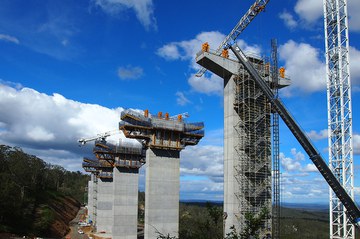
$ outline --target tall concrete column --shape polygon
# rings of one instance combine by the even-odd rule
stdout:
[[[169,235],[178,237],[179,225],[179,199],[180,177],[180,152],[175,150],[161,150],[150,148],[147,152],[146,172],[145,195],[145,239],[156,239],[158,235],[157,231],[165,235]]]
[[[114,221],[113,219],[112,238],[115,239],[137,239],[137,234],[138,200],[138,169],[121,168],[117,167],[119,168],[114,168],[113,177],[113,197],[114,195],[113,213]]]
[[[238,116],[234,108],[234,101],[235,83],[232,76],[230,79],[224,79],[224,212],[227,216],[225,223],[225,235],[230,232],[230,227],[234,225],[239,232],[239,223],[237,218],[240,214],[239,209],[239,203],[238,199],[234,196],[238,193],[240,189],[239,184],[236,180],[235,175],[235,167],[238,163],[238,158],[236,154],[235,148],[235,144],[239,141],[237,138],[237,134],[234,127],[235,123],[239,121]]]
[[[93,203],[93,181],[94,183],[93,179],[94,175],[92,173],[91,175],[91,179],[88,183],[88,201],[87,206],[88,218],[88,222],[94,221],[93,220],[93,212],[94,208]]]
[[[97,232],[105,232],[106,236],[111,235],[112,231],[113,223],[113,198],[114,200],[113,193],[113,179],[107,178],[99,178],[97,188],[98,188],[97,199],[97,211],[96,226]]]

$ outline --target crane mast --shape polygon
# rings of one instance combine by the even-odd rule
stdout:
[[[352,134],[351,87],[349,65],[349,47],[348,28],[347,5],[347,0],[323,0],[324,10],[325,44],[327,76],[327,96],[328,120],[329,166],[334,175],[349,195],[354,199],[353,155]],[[348,215],[347,210],[330,187],[330,239],[341,238],[355,238],[355,234],[354,227]]]

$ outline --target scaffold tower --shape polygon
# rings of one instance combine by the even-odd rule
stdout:
[[[237,133],[237,144],[235,144],[235,150],[238,154],[237,160],[238,164],[234,167],[236,172],[235,177],[238,182],[241,189],[235,194],[239,201],[239,212],[241,212],[238,216],[240,228],[244,229],[246,226],[246,215],[249,213],[253,215],[258,216],[264,209],[269,210],[270,216],[272,209],[271,196],[272,192],[271,181],[271,135],[270,131],[271,115],[271,105],[261,90],[256,84],[252,78],[244,68],[240,66],[238,76],[234,78],[235,82],[235,99],[234,106],[235,110],[239,116],[238,121],[234,126]],[[269,78],[269,65],[259,58],[250,58],[255,67],[261,72],[263,78]],[[260,233],[261,238],[271,235],[272,227],[270,217],[264,219],[262,230]]]
[[[348,193],[353,200],[354,198],[353,154],[352,135],[351,86],[350,80],[349,59],[348,17],[347,12],[347,0],[324,0],[324,17],[325,37],[327,78],[328,130],[329,158],[329,166],[333,173]],[[355,238],[354,224],[352,224],[344,206],[330,188],[330,238]]]

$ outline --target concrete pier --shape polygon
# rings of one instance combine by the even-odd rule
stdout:
[[[145,229],[144,233],[145,239],[156,239],[160,235],[174,237],[178,237],[179,232],[179,204],[180,170],[180,151],[189,145],[196,145],[204,135],[204,126],[203,122],[189,123],[182,120],[183,113],[172,117],[167,113],[163,116],[162,112],[158,112],[157,116],[150,115],[147,109],[144,114],[131,110],[124,110],[121,115],[122,122],[119,123],[119,127],[127,138],[134,138],[140,140],[147,149],[146,155],[145,216]]]
[[[96,228],[97,233],[104,233],[107,235],[111,235],[112,233],[113,221],[113,203],[114,199],[113,192],[113,179],[111,178],[99,178],[98,181],[97,205],[97,209]]]
[[[234,124],[238,121],[238,116],[233,106],[234,98],[235,87],[235,83],[232,76],[230,79],[224,79],[224,213],[226,214],[225,227],[225,235],[230,232],[230,227],[235,226],[237,231],[240,231],[238,219],[241,213],[239,210],[239,203],[241,203],[235,195],[238,195],[241,189],[236,179],[235,174],[236,173],[234,169],[239,166],[239,161],[235,150],[235,146],[239,139],[235,130]]]
[[[118,167],[114,168],[113,177],[113,214],[112,237],[114,239],[137,239],[138,207],[138,173],[139,169],[135,169],[123,168]]]
[[[88,205],[87,203],[88,218],[87,218],[89,223],[94,221],[93,220],[94,214],[93,215],[94,209],[93,199],[94,195],[94,174],[91,174],[91,179],[88,183]]]
[[[146,176],[145,211],[145,239],[156,239],[158,236],[158,232],[166,236],[167,235],[178,237],[179,225],[179,198],[180,176],[180,151],[169,150],[149,149],[147,151]]]

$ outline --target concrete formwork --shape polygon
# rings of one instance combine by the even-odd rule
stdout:
[[[137,239],[137,228],[138,206],[138,169],[118,168],[114,168],[113,175],[113,218],[112,239]]]
[[[179,198],[180,176],[180,152],[173,150],[165,150],[151,149],[147,149],[146,176],[145,212],[145,232],[144,230],[145,239],[156,239],[158,235],[157,231],[165,235],[169,235],[178,237],[179,223]]]
[[[99,178],[97,188],[98,186],[97,201],[96,232],[106,233],[106,235],[111,235],[112,233],[113,221],[113,203],[114,199],[113,192],[113,182],[112,178]]]

